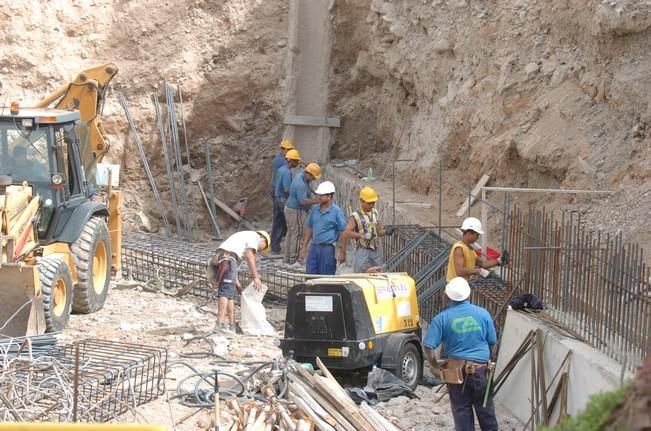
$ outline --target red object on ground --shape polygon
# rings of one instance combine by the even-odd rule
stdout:
[[[497,250],[487,246],[487,252],[486,254],[488,259],[497,259],[501,256],[501,252]],[[475,250],[475,251],[478,257],[481,257],[482,251],[481,253],[481,248],[479,248]]]
[[[239,199],[237,203],[234,205],[232,209],[236,212],[242,217],[245,215],[248,201],[248,197],[244,197]]]

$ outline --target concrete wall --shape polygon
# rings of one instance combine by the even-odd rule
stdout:
[[[568,398],[568,414],[575,415],[583,409],[592,394],[619,388],[622,365],[586,344],[577,340],[564,336],[545,323],[525,313],[508,310],[504,333],[502,335],[496,371],[497,376],[514,354],[530,330],[539,329],[543,331],[544,347],[543,357],[546,382],[548,388],[552,378],[559,368],[568,351],[572,352],[568,363],[561,372],[569,369]],[[496,396],[496,400],[508,409],[513,415],[525,424],[531,415],[531,351],[517,365]],[[550,399],[558,382],[558,377],[551,387],[547,397]]]
[[[330,73],[330,59],[334,34],[331,14],[334,1],[315,1],[289,0],[289,27],[288,31],[289,45],[287,62],[286,93],[286,114],[324,118],[328,116],[328,96]],[[321,164],[329,161],[330,149],[335,134],[327,127],[301,126],[287,126],[285,136],[292,137],[304,160],[317,162]]]

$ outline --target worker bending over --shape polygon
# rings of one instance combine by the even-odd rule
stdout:
[[[319,202],[318,198],[312,196],[312,192],[310,188],[310,182],[320,178],[321,174],[321,170],[318,164],[314,163],[309,163],[305,168],[305,170],[294,177],[290,186],[288,198],[284,210],[287,227],[287,236],[285,246],[285,263],[292,264],[296,263],[300,258],[299,252],[301,241],[303,237],[303,226],[308,212],[313,205]]]
[[[344,263],[346,260],[346,254],[347,240],[350,238],[355,240],[355,249],[353,263],[353,271],[356,273],[369,272],[380,270],[382,263],[382,254],[379,245],[378,237],[392,234],[394,229],[392,226],[385,229],[380,222],[378,214],[375,205],[378,199],[378,195],[373,188],[366,186],[361,189],[359,194],[360,204],[360,209],[354,212],[350,215],[340,242],[338,258],[338,263]]]
[[[491,273],[487,270],[498,265],[507,264],[508,254],[505,249],[499,259],[482,259],[478,258],[471,245],[476,242],[481,234],[484,234],[481,223],[477,218],[469,217],[464,220],[461,227],[462,235],[462,239],[453,244],[449,256],[446,280],[449,281],[458,276],[465,278],[467,280],[474,275],[480,275],[485,278]]]
[[[270,239],[268,232],[262,231],[241,231],[232,235],[220,244],[215,254],[209,261],[207,272],[209,282],[214,284],[217,288],[218,306],[218,315],[215,330],[230,334],[235,334],[234,300],[236,289],[241,293],[242,289],[238,279],[238,269],[242,259],[246,260],[255,289],[261,289],[262,283],[256,265],[255,255],[258,251],[263,252],[269,249]]]
[[[289,191],[292,180],[292,169],[297,167],[300,161],[300,155],[297,149],[292,149],[286,152],[285,157],[287,163],[279,168],[276,174],[276,184],[274,192],[274,216],[272,221],[271,244],[271,249],[272,253],[281,253],[280,245],[287,232],[287,227],[284,212],[284,208],[289,195]]]
[[[335,246],[346,225],[346,219],[344,213],[334,202],[335,185],[328,180],[319,185],[315,193],[318,197],[319,205],[312,208],[307,218],[301,251],[301,255],[304,259],[307,255],[306,266],[306,273],[311,274],[334,275],[336,270]]]
[[[488,376],[494,364],[489,363],[491,348],[497,341],[495,328],[489,312],[483,308],[469,303],[468,299],[471,291],[468,283],[463,277],[456,277],[445,286],[445,293],[452,302],[447,308],[433,318],[423,342],[425,354],[434,375],[441,377],[447,385],[456,431],[474,431],[474,413],[476,413],[481,431],[494,431],[498,429]],[[444,360],[441,368],[433,351],[442,344],[441,356]]]

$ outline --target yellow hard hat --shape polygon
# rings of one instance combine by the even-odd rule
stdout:
[[[359,196],[362,201],[370,203],[375,202],[378,200],[378,196],[374,189],[368,186],[364,186],[360,191],[360,192]]]
[[[286,160],[287,159],[294,160],[298,160],[300,161],[301,159],[299,151],[295,149],[289,149],[285,155]]]
[[[266,240],[266,245],[264,248],[260,249],[261,252],[265,252],[270,248],[271,242],[270,235],[265,231],[257,231],[256,233],[261,236]]]
[[[286,149],[294,149],[295,147],[292,140],[288,138],[284,138],[286,139],[283,139],[280,145],[281,148]]]
[[[306,166],[305,171],[311,174],[315,179],[319,179],[321,176],[321,170],[320,166],[316,163],[312,162],[313,163],[310,163]]]

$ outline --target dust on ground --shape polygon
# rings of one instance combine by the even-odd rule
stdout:
[[[73,315],[59,342],[67,343],[86,338],[95,338],[139,345],[155,346],[167,349],[169,368],[166,381],[166,394],[136,409],[137,413],[127,412],[118,419],[124,422],[153,423],[162,425],[170,430],[211,430],[211,410],[185,407],[175,398],[177,383],[193,371],[178,362],[184,362],[200,371],[210,372],[216,369],[235,373],[249,370],[247,362],[272,361],[282,352],[273,342],[278,337],[263,337],[242,335],[228,336],[221,334],[210,334],[215,324],[215,318],[212,314],[199,311],[198,306],[205,304],[205,299],[189,295],[178,298],[131,288],[112,289],[102,310],[88,315]],[[444,392],[420,385],[416,390],[419,400],[400,397],[379,404],[375,407],[406,430],[427,431],[432,429],[453,430],[454,426],[447,396],[439,397]],[[266,304],[268,319],[277,330],[277,336],[281,337],[284,330],[285,309],[279,305]],[[497,412],[501,430],[519,429],[518,422],[498,407]],[[225,363],[221,358],[190,358],[182,356],[190,352],[203,352],[211,350],[222,355],[224,360],[236,363]],[[189,342],[190,337],[208,333],[215,347],[200,339]],[[228,423],[230,415],[223,401],[221,407],[222,424]],[[213,312],[217,309],[209,302],[205,309]]]

